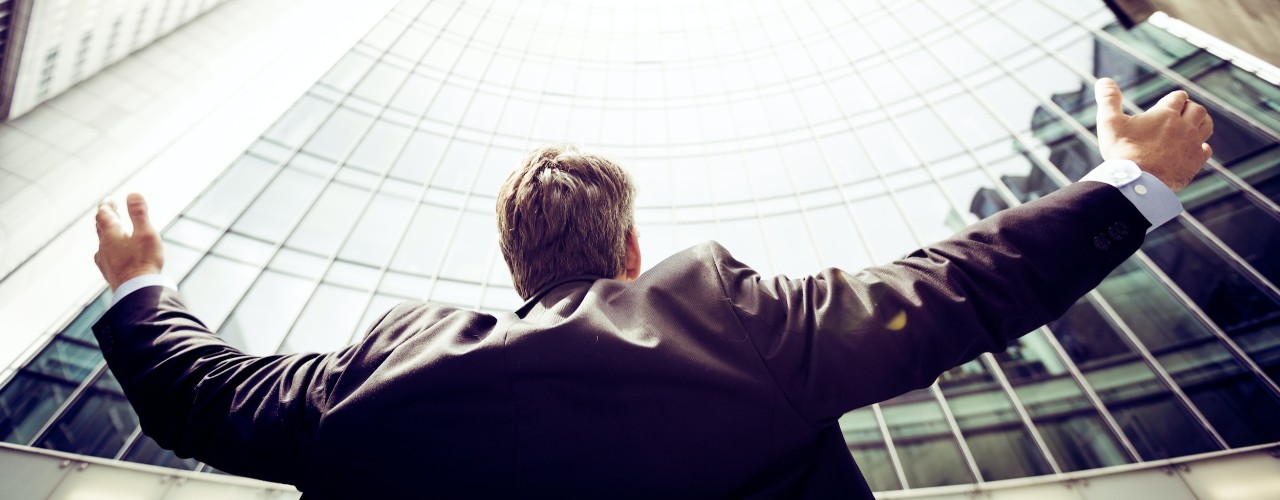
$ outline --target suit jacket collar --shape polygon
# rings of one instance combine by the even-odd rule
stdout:
[[[553,281],[541,288],[527,299],[527,300],[515,313],[522,319],[526,317],[540,302],[545,297],[551,292],[557,288],[563,285],[574,282],[585,282],[590,283],[603,278],[596,275],[574,275]]]

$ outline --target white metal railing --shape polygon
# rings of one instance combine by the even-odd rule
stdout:
[[[1110,499],[1133,500],[1152,498],[1167,499],[1192,499],[1271,500],[1280,498],[1280,443],[1264,445],[1078,472],[953,486],[877,492],[876,497],[882,499],[994,499],[1077,500]],[[174,500],[297,499],[301,494],[290,486],[239,477],[180,470],[85,456],[0,442],[0,500],[153,499]]]
[[[297,499],[302,494],[291,486],[226,475],[196,472],[79,455],[0,442],[0,500],[86,500],[90,499],[117,500],[234,500],[238,499],[271,500]]]
[[[1173,500],[1269,500],[1280,499],[1280,442],[1256,446],[1140,463],[1060,474],[942,487],[877,492],[876,497],[883,500],[896,499],[956,499],[1009,500],[1013,499],[1058,500],[1131,500],[1150,499]]]

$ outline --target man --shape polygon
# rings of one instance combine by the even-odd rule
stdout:
[[[632,187],[624,171],[605,159],[571,149],[547,148],[536,151],[506,180],[498,200],[500,243],[519,294],[529,301],[514,314],[495,316],[420,303],[398,305],[376,322],[363,342],[332,353],[253,357],[236,351],[208,332],[159,281],[164,254],[141,197],[131,194],[127,206],[135,231],[126,235],[110,203],[99,208],[100,249],[95,259],[118,300],[94,328],[107,360],[140,417],[144,431],[162,445],[228,472],[293,484],[309,497],[744,497],[872,497],[844,444],[836,419],[843,413],[932,383],[937,375],[1057,317],[1139,247],[1145,232],[1181,211],[1172,191],[1184,187],[1211,153],[1206,143],[1214,127],[1204,108],[1176,91],[1139,116],[1125,116],[1117,84],[1106,78],[1097,83],[1099,138],[1105,163],[1083,180],[1042,199],[1008,210],[894,263],[851,274],[832,268],[802,279],[763,278],[711,242],[674,255],[643,274],[632,214]]]

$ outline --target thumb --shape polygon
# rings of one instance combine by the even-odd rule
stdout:
[[[1095,95],[1097,106],[1097,121],[1100,126],[1104,123],[1109,123],[1125,117],[1122,106],[1122,94],[1118,85],[1113,79],[1104,77],[1097,80],[1095,84]]]
[[[1182,113],[1189,99],[1188,94],[1184,91],[1179,90],[1170,93],[1161,98],[1153,107],[1152,109],[1164,107],[1178,113]]]
[[[150,224],[148,210],[146,202],[142,195],[135,193],[130,193],[126,200],[127,210],[131,219],[135,234],[141,232],[153,232],[154,230]]]

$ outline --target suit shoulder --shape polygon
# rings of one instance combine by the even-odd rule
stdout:
[[[447,305],[418,301],[406,301],[391,307],[381,319],[372,323],[366,335],[389,335],[398,337],[408,333],[432,331],[446,325],[464,325],[463,328],[484,328],[492,325],[497,319],[492,315]]]
[[[717,242],[709,240],[674,253],[660,262],[644,274],[684,274],[695,269],[709,269],[717,266],[720,261],[731,257],[728,251]]]

